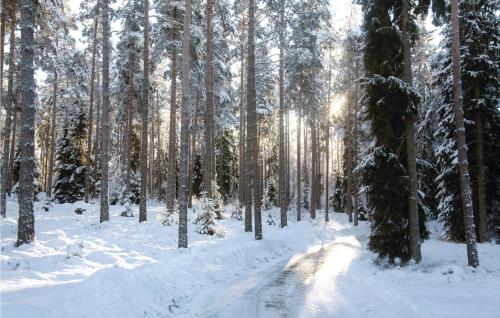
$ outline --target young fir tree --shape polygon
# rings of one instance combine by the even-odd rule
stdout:
[[[55,173],[56,177],[54,187],[54,198],[59,203],[73,203],[84,198],[85,190],[85,166],[83,162],[84,156],[83,150],[81,146],[86,135],[86,116],[82,109],[75,116],[71,116],[64,125],[62,135],[57,145],[56,152],[56,162]]]
[[[500,1],[461,1],[460,6],[461,65],[466,141],[468,145],[467,149],[474,207],[477,236],[483,242],[488,240],[493,229],[493,224],[500,188],[500,163],[498,159],[500,151],[500,112],[498,102],[500,90],[497,84],[500,73],[500,62],[498,49],[500,38],[500,19],[497,14],[500,9]],[[458,175],[459,171],[454,119],[453,100],[451,45],[451,26],[446,24],[443,33],[442,49],[433,58],[433,83],[439,91],[442,99],[436,112],[436,121],[440,123],[435,133],[436,143],[435,155],[439,174],[437,178],[438,184],[439,218],[444,224],[447,238],[454,241],[465,242],[465,228]]]
[[[371,124],[371,132],[374,139],[361,165],[363,182],[369,186],[367,190],[368,202],[371,209],[370,217],[372,230],[368,248],[378,254],[380,258],[388,258],[391,263],[398,259],[405,263],[410,259],[409,216],[408,196],[410,189],[408,178],[405,138],[405,125],[403,119],[407,113],[415,113],[420,97],[410,85],[403,80],[403,40],[398,24],[399,16],[393,15],[393,10],[400,14],[400,2],[371,0],[363,2],[365,11],[364,22],[365,37],[364,62],[366,75],[365,82],[367,117]],[[421,239],[425,239],[428,235],[425,228],[425,217],[421,208],[419,214],[419,230]]]

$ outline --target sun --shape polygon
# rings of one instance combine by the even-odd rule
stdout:
[[[334,97],[330,104],[329,112],[330,116],[332,116],[336,117],[340,115],[345,101],[345,96],[343,95],[338,95]]]

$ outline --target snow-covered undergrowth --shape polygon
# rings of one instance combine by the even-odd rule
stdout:
[[[362,223],[359,228],[352,228],[342,214],[334,214],[332,222],[325,226],[321,221],[293,223],[284,229],[264,223],[264,240],[255,242],[252,233],[244,233],[242,221],[230,219],[233,207],[226,207],[221,225],[224,229],[224,238],[195,233],[192,223],[194,215],[190,212],[189,249],[177,249],[177,227],[161,225],[154,216],[164,208],[151,203],[148,208],[148,221],[139,225],[137,207],[133,205],[134,217],[120,217],[123,207],[111,206],[111,222],[99,224],[98,206],[82,203],[55,205],[47,212],[43,211],[41,203],[36,203],[36,242],[14,249],[17,226],[17,204],[13,201],[9,201],[6,219],[1,221],[1,317],[202,317],[207,300],[216,303],[225,297],[225,302],[231,302],[232,295],[223,293],[228,287],[267,271],[285,266],[289,261],[321,244],[348,241],[354,250],[339,255],[333,250],[327,268],[336,268],[338,259],[339,271],[333,276],[324,270],[312,279],[307,298],[328,317],[357,317],[351,307],[366,308],[366,317],[398,317],[409,310],[417,317],[500,317],[500,246],[484,244],[479,245],[481,267],[475,270],[466,267],[465,245],[444,242],[434,237],[423,245],[424,260],[422,265],[399,268],[385,268],[374,264],[372,253],[365,250],[369,226]],[[74,214],[76,208],[86,209],[81,215]],[[252,313],[242,313],[240,317],[252,317]],[[276,208],[272,212],[278,220],[279,212]]]

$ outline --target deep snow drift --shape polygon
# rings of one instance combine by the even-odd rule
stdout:
[[[224,238],[205,236],[189,231],[190,249],[176,249],[177,227],[163,226],[154,217],[162,207],[151,204],[148,208],[148,222],[138,225],[137,216],[130,218],[118,216],[124,209],[118,206],[111,207],[111,222],[98,224],[98,206],[83,203],[56,205],[48,212],[43,211],[40,203],[36,203],[36,243],[13,248],[17,229],[17,204],[10,200],[6,219],[1,221],[1,317],[280,317],[483,317],[500,318],[500,245],[479,244],[480,268],[473,269],[466,266],[465,245],[443,242],[435,235],[422,246],[423,264],[399,268],[374,265],[374,255],[366,250],[368,224],[363,223],[357,228],[352,227],[343,214],[333,214],[333,221],[326,225],[321,221],[323,214],[319,212],[318,221],[291,222],[285,229],[265,223],[268,212],[264,211],[264,240],[255,242],[252,233],[244,233],[242,221],[230,220],[231,207],[226,207],[225,219],[221,222],[225,232]],[[87,210],[81,216],[73,212],[78,206]],[[275,209],[270,212],[278,219],[279,211]]]

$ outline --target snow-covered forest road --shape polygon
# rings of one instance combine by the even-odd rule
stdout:
[[[289,261],[284,264],[280,262],[265,269],[252,274],[242,281],[223,289],[215,299],[224,299],[224,295],[232,295],[223,302],[214,302],[208,299],[207,311],[200,316],[215,317],[274,317],[306,317],[322,315],[332,315],[332,301],[322,296],[327,289],[331,288],[331,281],[335,284],[342,280],[352,260],[359,255],[360,244],[354,236],[329,243],[316,246],[304,254],[297,254]],[[353,308],[361,313],[364,308]]]
[[[81,203],[56,205],[48,212],[43,211],[41,202],[35,202],[37,231],[36,242],[17,248],[12,247],[16,237],[16,201],[9,202],[7,218],[1,221],[1,273],[0,298],[2,318],[32,317],[52,318],[57,317],[150,318],[163,317],[337,317],[354,318],[363,317],[500,318],[500,251],[498,245],[480,244],[481,267],[474,269],[466,266],[464,245],[441,241],[436,234],[422,245],[423,262],[417,266],[395,267],[374,264],[375,255],[366,249],[370,224],[361,222],[359,227],[352,227],[345,214],[334,213],[328,225],[322,221],[324,216],[319,210],[317,222],[306,219],[299,223],[293,221],[285,228],[264,223],[263,241],[255,241],[252,233],[243,232],[242,222],[230,219],[231,206],[227,206],[221,225],[225,233],[223,238],[198,234],[190,227],[190,249],[176,249],[177,227],[160,225],[155,216],[164,206],[151,205],[149,222],[138,224],[136,207],[132,218],[119,217],[122,207],[112,206],[110,223],[98,224],[98,212],[93,205]],[[277,220],[280,210],[272,208],[264,213]],[[86,209],[81,216],[72,212],[78,207]],[[433,233],[439,233],[439,228],[432,228]]]

